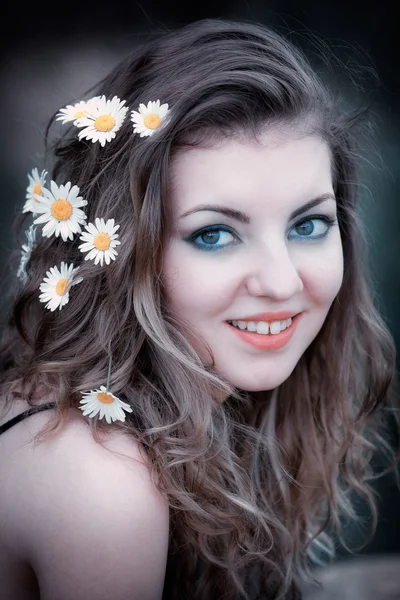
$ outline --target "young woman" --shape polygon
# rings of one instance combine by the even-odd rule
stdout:
[[[361,234],[357,214],[357,117],[345,115],[300,52],[274,30],[255,24],[205,19],[164,34],[136,49],[83,99],[75,99],[55,114],[51,123],[61,131],[48,165],[35,165],[28,176],[26,199],[16,225],[28,228],[16,269],[18,285],[2,348],[2,434],[0,438],[0,521],[1,525],[0,570],[3,598],[54,600],[256,599],[301,598],[301,581],[312,577],[312,566],[333,556],[334,536],[341,536],[344,518],[357,519],[351,494],[361,495],[371,507],[372,529],[377,526],[371,462],[376,450],[386,449],[397,460],[385,437],[395,375],[395,345],[372,301],[362,258]]]

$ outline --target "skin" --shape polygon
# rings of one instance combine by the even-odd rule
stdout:
[[[34,438],[49,422],[53,411],[38,413],[16,424],[0,436],[0,478],[4,483],[0,496],[0,598],[6,600],[135,600],[161,600],[167,560],[169,535],[169,501],[159,493],[150,475],[149,465],[133,436],[112,428],[102,436],[102,445],[96,442],[90,429],[79,410],[71,407],[62,430],[35,447]],[[27,408],[18,402],[6,416],[0,415],[0,425]]]
[[[315,136],[302,136],[283,128],[278,131],[271,129],[263,132],[258,140],[231,138],[210,147],[198,147],[186,150],[176,156],[171,165],[170,197],[172,220],[163,261],[162,277],[169,311],[175,318],[186,320],[196,334],[191,340],[204,362],[209,362],[198,343],[201,338],[208,343],[214,355],[216,373],[239,389],[253,391],[274,389],[289,377],[302,355],[321,329],[330,307],[340,288],[343,277],[343,255],[332,182],[330,151],[326,142]],[[292,314],[303,313],[293,336],[287,345],[277,350],[260,350],[243,342],[225,322],[261,312],[274,312],[288,309]],[[217,212],[201,211],[182,217],[185,212],[204,204],[223,205],[244,212],[251,219],[249,224],[240,222]],[[292,220],[290,214],[311,200],[322,195],[330,196],[325,201]],[[188,241],[188,237],[207,226],[231,227],[232,232],[221,231],[196,234],[198,247]],[[320,220],[309,220],[299,227],[305,218],[316,215],[333,219],[333,225],[329,228]],[[209,246],[222,249],[206,251]]]

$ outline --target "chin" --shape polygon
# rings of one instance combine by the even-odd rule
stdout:
[[[293,370],[294,369],[282,371],[281,373],[277,372],[259,375],[259,376],[254,375],[250,377],[245,375],[241,377],[238,373],[232,374],[224,373],[226,374],[218,373],[218,374],[228,381],[231,385],[238,389],[249,392],[258,392],[271,390],[276,388],[282,384],[290,375]]]
[[[251,392],[260,392],[265,391],[272,390],[276,388],[281,385],[286,378],[282,379],[277,379],[273,381],[268,381],[263,384],[255,382],[251,384],[247,382],[245,382],[239,385],[232,383],[235,387],[244,391]]]

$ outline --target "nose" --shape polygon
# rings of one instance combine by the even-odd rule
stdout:
[[[295,265],[287,247],[284,243],[265,244],[265,245],[255,251],[251,258],[248,270],[247,281],[246,281],[249,294],[256,296],[265,296],[278,301],[282,301],[290,298],[296,294],[303,291],[304,285],[297,266]]]

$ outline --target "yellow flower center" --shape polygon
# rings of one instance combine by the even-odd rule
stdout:
[[[161,122],[159,115],[155,113],[152,113],[147,115],[144,119],[144,123],[147,128],[152,130],[156,129],[160,126]]]
[[[37,182],[33,188],[33,193],[38,195],[42,195],[42,191],[41,184],[39,181],[38,184]],[[35,202],[39,202],[38,201],[35,197],[34,200]]]
[[[116,121],[115,121],[114,117],[108,114],[104,114],[97,117],[94,123],[94,126],[98,131],[105,132],[112,130],[115,125]]]
[[[69,284],[69,280],[67,278],[63,278],[59,280],[56,286],[56,293],[60,296],[62,296],[67,292]]]
[[[82,111],[78,111],[74,114],[74,118],[76,119],[81,118],[87,115],[88,114],[87,111],[81,110]]]
[[[37,182],[33,188],[33,193],[40,195],[41,195],[41,184],[39,181],[38,184]]]
[[[94,242],[93,241],[95,247],[99,250],[104,251],[109,249],[111,243],[111,239],[109,235],[105,233],[100,233],[95,237]]]
[[[112,404],[114,401],[114,399],[112,395],[105,392],[101,392],[97,394],[97,398],[99,401],[100,402],[106,404]]]
[[[52,205],[51,212],[53,217],[60,221],[63,221],[68,219],[71,217],[73,210],[72,204],[68,200],[62,199],[57,199]]]

